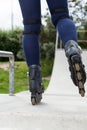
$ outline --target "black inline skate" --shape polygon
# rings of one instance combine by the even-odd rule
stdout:
[[[86,76],[85,67],[82,62],[81,53],[81,49],[75,41],[71,40],[69,41],[65,44],[65,52],[68,59],[69,67],[69,69],[71,73],[71,77],[73,81],[73,82],[77,87],[78,85],[79,93],[79,95],[80,93],[83,98],[85,94],[85,90],[84,85],[86,81]]]
[[[31,95],[31,99],[32,105],[38,104],[41,100],[42,98],[42,94],[44,91],[44,87],[42,83],[41,67],[37,65],[31,65],[29,68],[29,83]]]

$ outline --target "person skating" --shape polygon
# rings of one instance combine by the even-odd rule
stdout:
[[[29,77],[31,96],[31,101],[33,105],[34,105],[40,102],[42,98],[42,94],[44,91],[44,86],[42,85],[42,81],[40,61],[39,39],[40,30],[41,26],[41,7],[40,0],[19,0],[20,5],[22,13],[23,19],[24,28],[23,37],[23,47],[25,54],[27,64],[29,68]],[[69,17],[68,3],[67,0],[46,0],[50,11],[51,15],[52,22],[55,27],[57,32],[58,32],[60,37],[62,41],[62,43],[65,49],[65,53],[68,59],[70,72],[71,72],[71,77],[75,85],[78,86],[79,90],[79,92],[83,97],[85,93],[84,84],[86,80],[86,75],[83,63],[82,64],[82,60],[80,50],[77,41],[78,40],[77,35],[76,28],[74,23]]]

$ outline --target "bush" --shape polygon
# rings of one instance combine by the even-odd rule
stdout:
[[[44,44],[40,46],[41,50],[41,59],[50,60],[52,58],[53,59],[54,58],[55,44],[51,42],[49,43],[44,43]]]
[[[20,49],[17,54],[17,59],[21,61],[24,61],[25,59],[24,53],[23,49]]]
[[[42,73],[43,77],[47,77],[51,75],[53,66],[54,61],[53,63],[54,60],[52,59],[48,60],[41,60]]]
[[[22,46],[21,42],[22,43],[21,39],[22,41],[22,30],[17,28],[18,29],[13,30],[15,31],[10,30],[8,31],[4,31],[0,30],[0,50],[8,51],[12,51],[14,53],[15,59],[16,61],[17,59],[17,54],[20,49]]]

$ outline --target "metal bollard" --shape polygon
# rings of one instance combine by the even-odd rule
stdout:
[[[4,51],[0,51],[0,57],[9,57],[9,95],[12,96],[14,95],[14,56],[12,52]]]

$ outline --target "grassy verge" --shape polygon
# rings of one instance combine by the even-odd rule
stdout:
[[[15,62],[15,79],[14,83],[15,89],[14,88],[15,92],[15,93],[23,91],[28,90],[29,82],[28,83],[28,78],[27,74],[28,70],[27,66],[25,62]],[[9,70],[0,69],[0,93],[9,93]],[[43,85],[44,83],[45,89],[46,89],[49,83],[49,81],[47,80],[43,80]],[[47,74],[47,71],[43,68],[46,72],[45,74],[44,72],[44,75],[48,75]],[[45,64],[45,68],[48,68],[46,66]],[[6,64],[8,64],[7,62]]]

